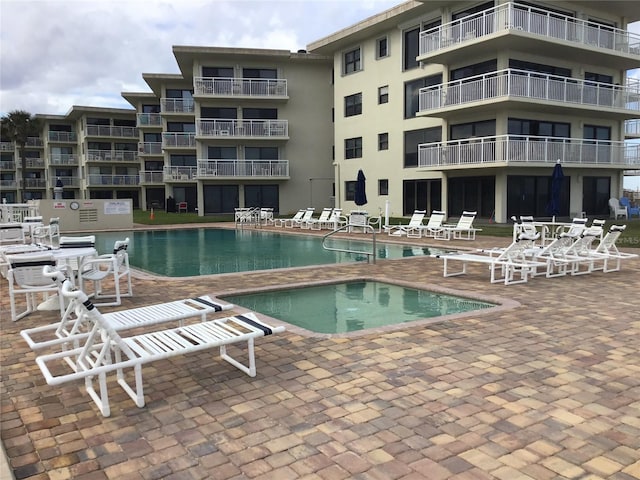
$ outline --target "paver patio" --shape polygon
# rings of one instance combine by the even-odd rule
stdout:
[[[183,279],[157,279],[138,274],[134,280],[134,298],[124,300],[122,309],[207,293],[221,294],[251,287],[365,277],[395,279],[515,300],[521,305],[488,315],[483,312],[448,321],[348,337],[321,338],[304,336],[294,329],[256,343],[258,375],[253,379],[218,358],[213,350],[157,362],[143,367],[147,405],[140,410],[118,387],[111,390],[111,417],[103,418],[79,382],[51,388],[46,384],[19,330],[55,321],[55,313],[41,311],[12,324],[6,294],[2,296],[0,356],[1,372],[1,438],[16,479],[139,479],[280,479],[430,479],[640,480],[640,259],[625,262],[621,272],[549,279],[538,277],[523,285],[490,285],[486,265],[473,265],[465,277],[443,278],[441,260],[417,257],[368,265],[364,263]],[[475,242],[446,242],[446,246],[483,247],[507,244],[509,239],[481,237]]]

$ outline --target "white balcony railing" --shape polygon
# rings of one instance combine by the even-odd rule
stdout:
[[[208,137],[231,136],[233,137],[288,138],[288,120],[246,120],[224,119],[202,119],[197,122],[196,129],[197,136]]]
[[[87,136],[117,137],[139,138],[139,130],[137,127],[121,126],[95,125],[86,125],[86,132]]]
[[[473,166],[488,164],[513,164],[540,163],[555,164],[559,159],[562,164],[608,166],[618,168],[640,168],[640,145],[616,141],[603,141],[567,138],[507,135],[471,138],[440,143],[422,144],[418,146],[418,167]]]
[[[25,168],[36,169],[40,169],[45,168],[45,160],[42,158],[26,158],[24,164]]]
[[[87,186],[91,187],[100,186],[138,186],[139,182],[139,175],[116,175],[94,174],[89,174],[87,177]]]
[[[77,142],[77,136],[75,132],[55,131],[48,131],[48,138],[50,142],[73,143]]]
[[[198,164],[197,175],[199,179],[208,178],[231,177],[289,177],[289,160],[203,160],[199,159],[197,163]]]
[[[17,181],[14,179],[0,179],[0,186],[4,189],[13,189],[17,188]]]
[[[193,99],[187,99],[165,98],[161,98],[161,113],[194,113],[194,103]]]
[[[188,181],[192,181],[196,180],[197,167],[193,166],[165,166],[163,169],[163,179],[165,182]]]
[[[194,77],[194,95],[222,96],[228,96],[232,97],[237,96],[264,97],[287,97],[287,80],[283,79],[232,78],[224,77]]]
[[[164,173],[161,171],[139,171],[140,180],[141,184],[160,184],[164,182]]]
[[[613,108],[640,112],[640,81],[629,77],[626,86],[615,85],[572,78],[567,78],[514,69],[504,69],[420,89],[419,96],[419,111],[426,111],[504,97],[528,98],[534,101],[541,100],[579,105]]]
[[[15,142],[3,141],[1,142],[0,143],[0,151],[8,152],[13,151],[15,151]]]
[[[87,161],[100,162],[138,162],[138,152],[126,150],[105,150],[91,149],[87,151]]]
[[[61,181],[64,187],[73,188],[80,188],[80,178],[73,176],[56,176],[49,179],[49,187],[55,187],[58,179]]]
[[[162,126],[162,118],[160,113],[137,113],[137,127],[153,127]]]
[[[138,151],[139,155],[162,155],[162,142],[138,142]]]
[[[196,144],[195,133],[178,133],[162,132],[162,148],[195,148]]]
[[[16,170],[16,162],[14,161],[0,161],[0,170],[9,170],[11,171]]]
[[[26,146],[31,147],[43,147],[44,143],[42,139],[38,137],[28,137],[27,139]]]
[[[51,153],[49,156],[49,164],[57,166],[74,166],[79,164],[78,158],[76,154],[72,154]]]
[[[21,188],[35,188],[42,189],[47,187],[47,183],[46,179],[42,178],[28,178],[24,179],[21,179],[20,183],[24,186]]]
[[[468,16],[420,33],[419,44],[419,56],[427,55],[435,51],[502,31],[516,30],[543,37],[606,49],[620,53],[640,55],[640,35],[634,34],[628,31],[587,21],[538,8],[509,2]]]

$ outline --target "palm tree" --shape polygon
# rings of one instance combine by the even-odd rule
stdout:
[[[10,141],[15,143],[18,150],[21,163],[22,180],[21,186],[23,201],[25,201],[26,175],[26,166],[25,147],[29,137],[39,137],[42,129],[41,120],[25,111],[19,110],[14,110],[1,117],[1,133],[3,141]]]

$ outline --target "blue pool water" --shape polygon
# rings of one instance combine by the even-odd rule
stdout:
[[[96,235],[97,248],[100,253],[110,252],[113,248],[114,241],[129,237],[131,241],[129,252],[130,263],[133,267],[155,274],[172,277],[180,277],[318,265],[358,261],[366,261],[366,256],[323,250],[321,238],[316,236],[292,235],[251,230],[205,229],[159,230],[101,233]],[[395,259],[405,257],[430,255],[427,247],[411,247],[377,242],[377,255],[378,259]],[[331,239],[327,242],[330,247],[362,251],[371,251],[371,244],[367,241]]]
[[[247,294],[223,296],[225,300],[313,332],[326,334],[345,333],[389,325],[395,325],[426,318],[430,318],[494,307],[494,304],[466,298],[375,281],[354,281],[341,283]]]

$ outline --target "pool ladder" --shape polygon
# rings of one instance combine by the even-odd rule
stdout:
[[[370,225],[356,224],[349,223],[330,232],[323,236],[322,247],[326,250],[333,251],[363,255],[367,256],[368,263],[372,264],[376,264],[376,233],[375,228]],[[346,230],[348,233],[353,228],[362,228],[364,232],[371,231],[372,235],[372,252],[337,248],[329,247],[325,244],[326,240],[333,235],[341,231]]]

